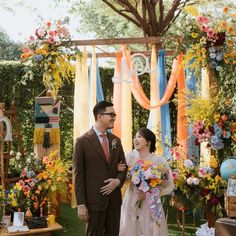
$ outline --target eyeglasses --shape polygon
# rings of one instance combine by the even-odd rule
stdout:
[[[105,113],[99,113],[102,115],[108,115],[112,118],[115,118],[116,116],[116,114],[114,113],[109,113],[103,112]]]

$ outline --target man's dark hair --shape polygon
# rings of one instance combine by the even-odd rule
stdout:
[[[104,100],[105,101],[101,101],[94,106],[93,111],[94,117],[96,121],[97,119],[98,114],[100,114],[104,112],[105,112],[107,106],[108,107],[113,107],[113,103],[109,102]]]
[[[150,130],[147,128],[140,128],[138,131],[139,134],[149,142],[150,142],[150,146],[149,150],[151,153],[155,151],[156,149],[156,137],[154,133]]]

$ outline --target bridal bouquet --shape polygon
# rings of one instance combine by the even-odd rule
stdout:
[[[160,186],[166,177],[162,172],[163,172],[163,168],[164,166],[155,165],[148,161],[139,160],[132,169],[129,174],[131,178],[131,183],[139,190],[145,193],[146,193],[146,198],[145,200],[153,218],[159,223],[162,217],[161,203],[160,196],[160,191],[158,187],[159,186]],[[141,200],[138,200],[136,204],[139,207],[141,207]]]

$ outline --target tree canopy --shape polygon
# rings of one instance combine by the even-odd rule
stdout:
[[[0,29],[0,60],[19,60],[21,53],[21,45],[17,43],[15,43],[11,40],[6,32],[2,29]]]

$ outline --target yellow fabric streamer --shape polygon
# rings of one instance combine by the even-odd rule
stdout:
[[[151,60],[151,65],[150,84],[150,101],[151,107],[154,106],[156,105],[154,104],[159,104],[160,100],[159,88],[157,78],[157,72],[158,74],[157,67],[157,59],[156,50],[155,46],[152,47]],[[151,125],[150,129],[157,135],[161,130],[161,114],[160,107],[156,107],[158,108],[150,108],[150,115]],[[163,151],[160,145],[157,148],[156,152],[157,154],[161,154],[164,152]]]
[[[89,91],[90,89],[89,95],[90,93],[89,110],[89,127],[93,126],[95,123],[95,121],[93,113],[93,107],[94,107],[96,103],[97,85],[96,87],[97,81],[96,64],[96,56],[95,49],[93,46],[92,59],[91,72],[92,76],[90,78],[90,84]]]
[[[204,67],[203,69],[202,67],[202,80],[201,84],[202,98],[205,99],[209,100],[210,98],[210,73],[208,69],[208,67]]]
[[[85,47],[83,52],[82,57],[78,55],[77,57],[76,66],[75,87],[74,94],[74,143],[79,136],[87,131],[89,127],[88,125],[89,107],[88,92],[89,94],[88,77],[87,56],[86,48]],[[72,207],[76,207],[76,202],[75,195],[76,194],[72,193],[71,200],[71,205]],[[74,182],[74,177],[73,180]]]
[[[44,138],[45,128],[35,128],[34,131],[34,144],[42,144],[44,142]]]
[[[209,100],[210,98],[210,81],[212,80],[211,75],[211,74],[208,67],[207,66],[203,68],[202,69],[202,73],[201,90],[201,94],[203,99]],[[208,148],[208,142],[202,142],[200,146],[200,164],[201,166],[208,165],[209,163],[210,158],[211,154],[210,148]]]
[[[125,66],[122,84],[122,97],[121,116],[121,137],[123,148],[125,153],[130,152],[132,149],[132,108],[131,89],[131,85],[129,76],[129,72],[127,66]],[[127,57],[131,58],[130,54],[124,46],[123,47],[122,49],[123,57],[126,52]],[[126,61],[124,64],[127,63]]]
[[[50,144],[60,144],[60,129],[58,128],[51,128],[50,131]]]

